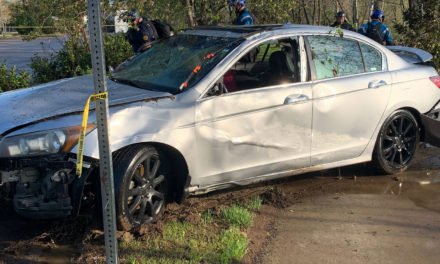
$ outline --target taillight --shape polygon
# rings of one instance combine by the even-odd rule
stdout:
[[[439,89],[440,87],[440,76],[433,76],[435,77],[430,77],[430,79]]]

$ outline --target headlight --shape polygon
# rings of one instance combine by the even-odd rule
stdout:
[[[25,157],[46,155],[60,153],[66,153],[72,149],[77,144],[81,130],[80,126],[37,132],[4,138],[0,143],[0,157]],[[95,128],[95,125],[88,125],[86,133],[88,133]]]

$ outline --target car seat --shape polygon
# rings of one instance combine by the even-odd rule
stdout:
[[[287,55],[282,51],[276,51],[271,54],[271,55],[269,59],[269,67],[270,65],[269,72],[268,81],[272,85],[280,84],[284,81],[289,80],[289,82],[292,78],[293,76],[294,69],[291,69],[292,64],[290,63],[289,65]]]

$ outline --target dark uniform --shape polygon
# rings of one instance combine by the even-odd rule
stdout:
[[[150,43],[158,39],[158,34],[152,22],[146,18],[142,18],[142,21],[135,26],[129,29],[126,34],[126,38],[132,47],[135,53],[140,52],[144,49],[149,47]]]
[[[249,11],[246,8],[241,11],[236,13],[236,18],[233,23],[235,25],[252,25],[254,24],[254,20],[252,16]]]
[[[337,21],[335,22],[330,26],[333,27],[340,27],[342,29],[348,30],[355,31],[355,30],[351,24],[346,21],[343,21],[345,22],[341,24]]]
[[[370,22],[361,26],[358,31],[359,33],[371,38],[383,45],[385,44],[388,45],[394,45],[394,41],[390,30],[387,25],[384,24],[379,21],[375,20],[374,20]],[[379,28],[378,29],[379,37],[372,37],[370,33],[371,29],[375,27]]]

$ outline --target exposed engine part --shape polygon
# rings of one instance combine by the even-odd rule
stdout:
[[[33,168],[24,168],[24,169],[12,171],[0,171],[1,177],[0,185],[10,182],[23,182],[23,183],[36,181],[39,175],[39,173],[37,169]]]
[[[47,219],[50,218],[59,218],[69,216],[72,210],[71,199],[69,195],[69,183],[73,182],[74,176],[69,169],[64,169],[57,171],[39,170],[35,168],[26,168],[16,173],[19,180],[16,185],[16,192],[13,200],[15,211],[19,214],[23,216],[36,219],[41,218]]]

